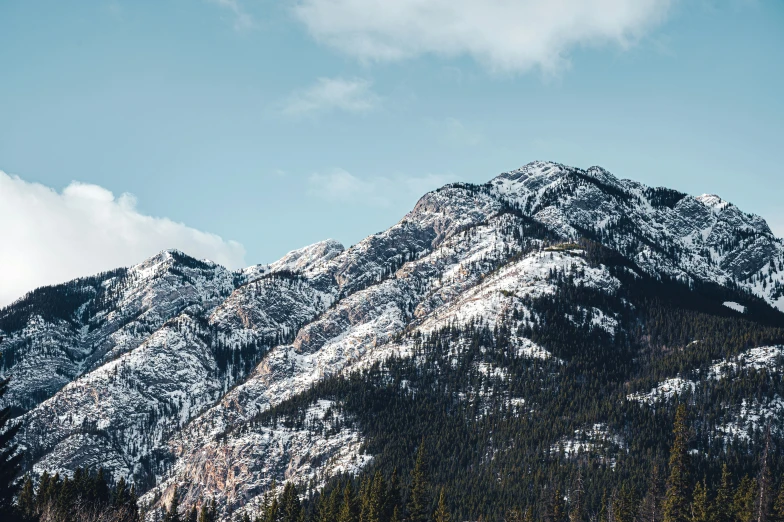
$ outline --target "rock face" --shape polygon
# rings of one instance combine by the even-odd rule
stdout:
[[[773,235],[764,220],[710,194],[697,197],[616,178],[598,166],[585,170],[540,161],[499,176],[484,185],[453,184],[426,194],[398,224],[347,249],[331,239],[290,253],[277,262],[233,272],[175,251],[166,251],[136,266],[37,290],[0,312],[4,374],[13,378],[7,401],[19,407],[24,428],[19,437],[34,471],[67,471],[79,466],[101,466],[149,491],[142,502],[153,507],[174,484],[180,484],[185,506],[211,495],[230,508],[253,511],[274,478],[318,486],[336,473],[359,470],[373,458],[362,453],[362,433],[354,429],[331,429],[345,420],[336,404],[320,399],[311,404],[300,427],[267,427],[256,422],[257,415],[307,390],[323,379],[369,366],[390,356],[416,357],[412,339],[454,325],[473,323],[525,326],[532,316],[531,300],[557,292],[553,274],[564,274],[572,284],[612,298],[622,284],[603,264],[589,263],[581,240],[591,240],[616,252],[637,276],[719,286],[733,293],[734,314],[748,306],[784,311],[784,243]],[[620,327],[617,312],[595,307],[583,313],[612,336]],[[527,357],[548,359],[554,356],[520,333],[510,340],[517,351]],[[659,399],[656,391],[629,397],[647,404]],[[502,369],[482,366],[489,376]]]

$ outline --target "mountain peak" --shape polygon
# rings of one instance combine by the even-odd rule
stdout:
[[[719,196],[715,194],[704,194],[696,197],[695,199],[707,207],[713,210],[717,214],[721,213],[725,209],[731,205],[731,203],[724,200]]]
[[[537,160],[524,165],[517,169],[499,175],[494,179],[501,180],[523,181],[538,177],[548,177],[550,178],[564,174],[571,169],[567,166],[554,162]]]

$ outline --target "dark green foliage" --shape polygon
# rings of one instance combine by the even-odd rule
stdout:
[[[417,450],[417,456],[414,467],[411,473],[411,484],[410,491],[408,496],[409,500],[407,506],[408,520],[412,522],[428,522],[430,515],[429,510],[430,506],[429,489],[426,476],[425,445],[423,441]]]
[[[12,520],[17,516],[14,504],[14,497],[19,489],[20,485],[18,478],[20,474],[23,456],[13,441],[20,428],[19,424],[11,421],[11,410],[10,406],[0,409],[0,519]],[[0,400],[8,390],[10,379],[0,379]]]
[[[133,488],[128,488],[124,480],[120,480],[114,487],[110,486],[102,470],[94,472],[78,467],[72,477],[51,476],[47,473],[41,474],[37,489],[29,476],[26,480],[17,501],[18,507],[25,521],[52,522],[69,522],[76,520],[91,522],[111,521],[116,522],[139,522],[136,493]]]
[[[689,518],[689,466],[687,448],[689,436],[686,407],[682,404],[677,407],[673,431],[674,440],[670,450],[669,468],[670,470],[664,502],[663,517],[664,522],[686,522]]]
[[[374,465],[351,486],[361,490],[379,470],[391,482],[394,468],[406,479],[399,517],[410,520],[433,516],[439,489],[428,488],[428,501],[418,501],[411,491],[420,454],[428,457],[418,466],[426,471],[428,484],[461,493],[447,498],[449,512],[458,520],[500,520],[515,510],[536,520],[564,516],[587,519],[603,512],[606,519],[626,518],[654,522],[663,520],[665,478],[672,476],[667,460],[674,438],[675,402],[663,402],[653,409],[625,399],[629,393],[650,390],[657,382],[679,374],[701,382],[694,394],[679,398],[690,408],[689,433],[679,442],[680,493],[676,517],[691,518],[693,480],[705,476],[709,497],[720,501],[721,465],[727,463],[730,476],[757,475],[762,434],[753,432],[748,440],[726,440],[719,428],[728,412],[725,406],[742,397],[764,403],[784,394],[784,384],[777,374],[750,369],[724,380],[704,379],[704,369],[718,359],[731,358],[749,348],[784,342],[779,312],[737,314],[722,305],[723,300],[740,301],[746,297],[730,290],[698,285],[691,288],[674,281],[647,279],[626,260],[600,244],[584,241],[580,246],[590,264],[605,264],[623,283],[618,295],[612,296],[573,283],[578,273],[553,272],[549,276],[559,287],[558,293],[523,302],[533,313],[525,322],[517,309],[509,310],[505,321],[492,329],[480,323],[448,328],[430,335],[412,337],[416,359],[391,359],[359,373],[326,379],[310,390],[257,416],[252,425],[303,427],[308,406],[318,399],[336,401],[327,417],[342,415],[334,430],[349,426],[362,431],[366,452],[374,456]],[[559,448],[561,439],[600,422],[624,443],[623,450],[611,442],[589,454],[565,455]],[[517,352],[514,337],[527,337],[563,361],[535,359]],[[613,336],[593,323],[594,308],[615,316],[619,326]],[[783,455],[776,453],[770,459],[771,476],[777,479],[784,468]],[[319,499],[319,522],[333,522],[326,500]],[[477,371],[480,364],[501,369],[506,378]],[[562,510],[553,495],[559,488],[565,501]],[[525,398],[524,408],[510,405],[512,398]],[[703,450],[692,459],[685,458],[695,446]],[[333,497],[335,483],[328,484],[325,499]],[[416,450],[426,440],[426,453]],[[358,517],[365,521],[360,503]]]
[[[677,203],[683,199],[687,195],[678,191],[662,187],[655,188],[647,188],[645,191],[645,196],[653,207],[663,207],[674,208]]]

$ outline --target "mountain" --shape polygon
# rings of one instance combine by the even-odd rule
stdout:
[[[676,402],[685,401],[695,413],[694,455],[705,474],[717,474],[717,455],[727,455],[738,470],[750,470],[767,421],[777,439],[784,437],[782,367],[784,336],[784,242],[773,235],[765,221],[713,195],[694,196],[619,179],[597,166],[586,170],[537,161],[481,185],[453,184],[426,194],[399,223],[348,248],[330,240],[292,252],[279,261],[234,272],[176,251],[164,252],[139,265],[34,291],[0,312],[4,374],[13,380],[7,400],[18,408],[23,428],[18,438],[34,473],[103,466],[114,478],[131,480],[147,493],[140,500],[151,518],[178,487],[184,507],[215,497],[223,515],[257,512],[273,482],[291,481],[312,495],[349,475],[411,470],[414,449],[424,440],[432,452],[431,480],[463,493],[449,502],[459,517],[499,517],[523,498],[535,503],[538,491],[565,486],[575,469],[602,483],[628,482],[643,490],[652,465],[663,458]],[[602,495],[598,485],[586,493],[594,506]]]

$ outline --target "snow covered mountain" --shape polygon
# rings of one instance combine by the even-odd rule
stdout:
[[[274,263],[233,272],[175,251],[164,252],[137,266],[34,291],[0,312],[4,374],[13,377],[7,400],[18,407],[24,427],[19,437],[34,472],[72,470],[79,466],[101,466],[147,491],[141,502],[154,510],[178,484],[186,507],[213,496],[226,514],[236,510],[254,512],[272,481],[290,480],[316,489],[338,474],[358,472],[373,461],[360,420],[334,399],[314,397],[302,411],[302,422],[271,425],[261,420],[267,411],[308,394],[319,383],[381,364],[391,357],[412,361],[427,360],[419,340],[453,329],[479,325],[511,332],[503,340],[514,357],[567,366],[570,357],[555,352],[538,332],[546,316],[541,303],[557,300],[567,286],[591,294],[590,303],[573,302],[561,316],[610,343],[630,335],[639,308],[628,288],[638,283],[668,285],[706,296],[707,307],[718,316],[781,324],[784,310],[784,242],[773,235],[764,220],[710,194],[697,197],[617,178],[597,166],[586,170],[537,161],[481,185],[451,184],[425,195],[399,223],[347,249],[331,239],[291,253]],[[670,376],[651,373],[634,381],[655,386],[625,394],[629,403],[649,405],[668,398],[669,390],[698,390],[699,367],[694,375]],[[569,437],[600,432],[618,448],[624,443],[602,422],[573,430],[548,444],[575,447]],[[489,382],[509,383],[513,370],[491,361],[480,361],[470,367]],[[739,430],[752,406],[727,408],[726,431]],[[509,392],[505,408],[528,408],[532,398]],[[467,340],[450,347],[454,365],[471,349]],[[767,371],[781,372],[781,348],[765,360]],[[733,360],[711,361],[718,382]],[[750,369],[755,351],[733,363]],[[466,397],[485,397],[472,388],[460,392]],[[757,408],[780,409],[780,398]]]

